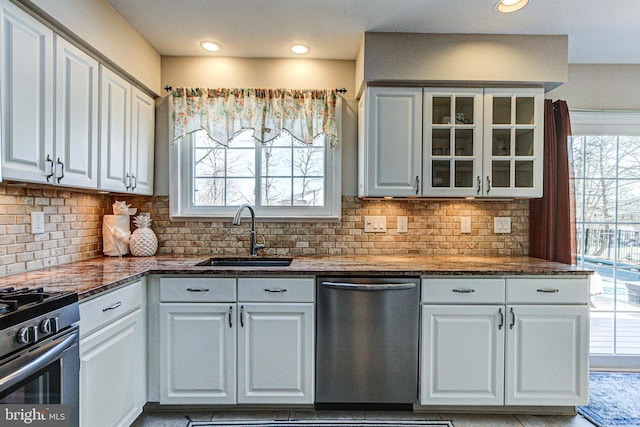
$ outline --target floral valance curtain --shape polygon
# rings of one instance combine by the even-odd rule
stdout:
[[[209,137],[220,144],[227,146],[233,137],[243,130],[252,128],[254,138],[264,144],[278,137],[284,129],[298,140],[307,144],[312,144],[314,138],[321,134],[327,135],[332,147],[337,144],[338,136],[335,114],[336,108],[336,91],[331,89],[323,90],[263,89],[221,89],[199,88],[175,88],[171,95],[174,132],[173,141],[176,142],[191,133],[202,129],[206,131]]]

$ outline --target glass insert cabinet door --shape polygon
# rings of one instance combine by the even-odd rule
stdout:
[[[423,177],[424,181],[423,194],[431,196],[448,196],[473,197],[482,195],[482,139],[483,117],[483,89],[425,88],[423,94]]]
[[[482,184],[484,197],[542,197],[543,161],[543,122],[544,118],[543,89],[518,89],[497,88],[484,90],[484,117],[485,121],[484,132],[483,177]]]

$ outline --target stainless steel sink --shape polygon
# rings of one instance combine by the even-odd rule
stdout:
[[[292,263],[292,258],[280,258],[258,257],[215,257],[196,264],[196,266],[251,266],[274,267],[279,267],[288,266]]]

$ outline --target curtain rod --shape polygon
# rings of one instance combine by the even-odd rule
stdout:
[[[341,88],[337,89],[333,89],[338,93],[344,94],[347,93],[347,89],[345,88]],[[165,91],[170,92],[173,90],[173,87],[168,85],[164,87],[164,89]]]

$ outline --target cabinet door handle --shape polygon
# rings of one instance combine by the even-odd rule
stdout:
[[[513,308],[510,308],[510,313],[512,317],[512,320],[510,324],[510,329],[513,329],[515,325],[516,320],[516,316],[513,310]]]
[[[134,174],[130,175],[132,176],[132,185],[131,190],[134,190],[137,186],[137,178]]]
[[[558,293],[559,291],[559,289],[551,288],[540,288],[542,289],[537,289],[537,292],[542,293]]]
[[[126,173],[125,178],[125,187],[127,191],[131,186],[130,183],[131,180],[130,175],[129,173]]]
[[[415,194],[418,195],[419,195],[420,185],[420,180],[419,176],[416,176],[416,187]]]
[[[489,176],[486,177],[487,185],[487,196],[490,192],[491,188],[491,180]]]
[[[481,187],[482,181],[480,176],[477,176],[477,195],[480,195],[481,193]]]
[[[233,306],[230,306],[228,312],[228,319],[229,327],[232,328],[233,326],[232,316],[233,314]]]
[[[57,181],[59,184],[64,177],[64,162],[61,161],[60,158],[57,158],[57,164],[61,165],[61,174],[57,179]]]
[[[50,172],[46,177],[47,182],[49,182],[51,178],[55,175],[55,165],[53,160],[51,159],[50,155],[47,155],[46,162],[49,162],[50,164]]]
[[[121,303],[123,302],[119,301],[114,304],[108,307],[102,309],[103,312],[106,312],[110,310],[114,310],[118,308],[123,304]]]
[[[456,288],[451,290],[453,291],[451,292],[460,293],[474,293],[475,291],[474,289],[462,288]]]
[[[287,291],[287,289],[279,288],[265,288],[264,291],[270,293],[282,293]]]
[[[499,330],[501,330],[504,325],[504,315],[501,308],[499,310],[500,321],[499,326]]]
[[[240,326],[243,327],[244,327],[244,306],[241,306],[240,311]]]
[[[205,288],[187,288],[187,291],[190,292],[207,292],[211,289]]]

